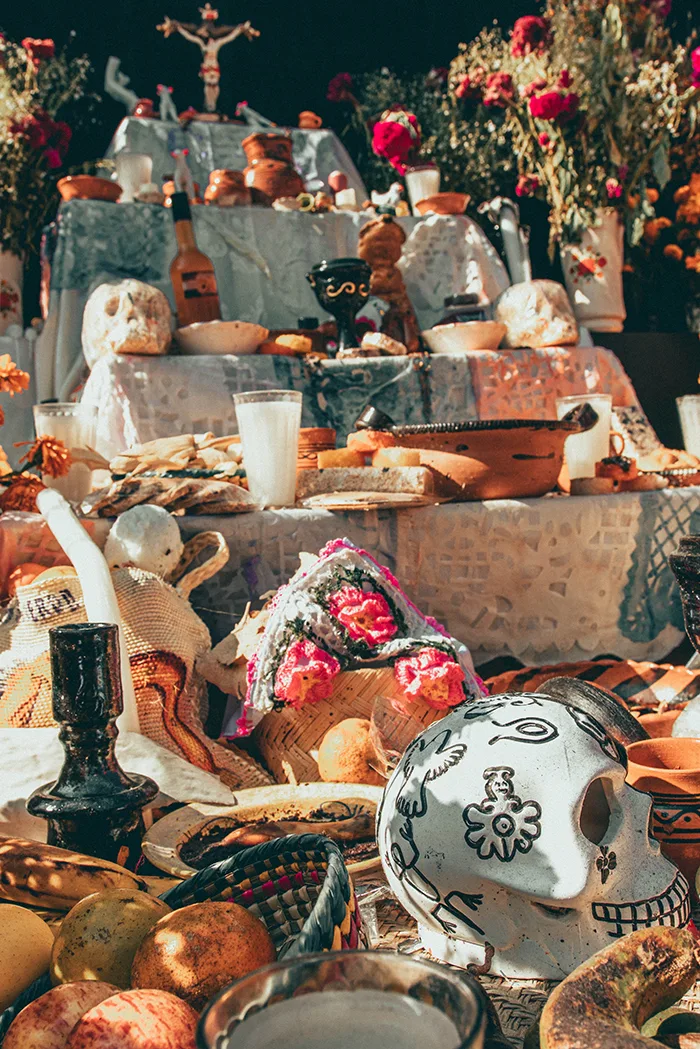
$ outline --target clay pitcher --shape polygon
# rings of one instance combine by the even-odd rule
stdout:
[[[633,743],[627,747],[628,763],[627,782],[636,789],[651,794],[653,800],[651,834],[659,842],[663,855],[678,867],[690,883],[691,899],[697,904],[696,874],[700,865],[700,739],[686,738],[654,738]]]
[[[295,197],[306,190],[303,181],[293,165],[292,158],[292,141],[288,136],[270,132],[256,132],[243,140],[242,145],[249,163],[244,172],[245,186],[251,190],[254,203],[271,205],[276,198],[287,196]]]

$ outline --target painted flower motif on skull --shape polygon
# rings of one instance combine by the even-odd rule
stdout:
[[[524,854],[528,852],[541,833],[541,806],[533,800],[523,802],[516,794],[513,782],[514,769],[504,766],[485,769],[484,773],[486,796],[479,804],[469,804],[462,814],[467,828],[465,839],[468,846],[476,851],[479,858],[485,860],[495,856],[500,862],[511,862],[518,852]]]

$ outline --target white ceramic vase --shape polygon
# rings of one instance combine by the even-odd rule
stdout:
[[[577,320],[591,330],[597,332],[621,332],[626,315],[623,291],[622,270],[624,255],[624,226],[616,211],[611,208],[600,209],[596,212],[597,224],[585,232],[579,245],[562,245],[561,258],[566,286]]]
[[[4,334],[8,327],[15,324],[22,325],[22,309],[23,263],[20,257],[11,252],[0,251],[0,335]]]

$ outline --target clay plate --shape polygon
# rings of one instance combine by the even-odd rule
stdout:
[[[458,215],[464,213],[471,199],[470,195],[456,192],[442,192],[418,201],[415,206],[416,211],[422,216],[432,213],[439,215]]]
[[[339,829],[345,820],[369,817],[373,823],[383,792],[382,787],[359,784],[316,783],[294,786],[284,784],[236,791],[236,806],[225,806],[190,804],[165,816],[149,829],[142,842],[143,855],[156,867],[169,875],[185,879],[198,871],[179,855],[184,845],[205,828],[214,830],[218,822],[228,830],[235,824],[285,820],[308,822],[307,828],[323,835],[331,825]],[[356,863],[349,862],[347,866],[350,874],[381,864],[375,848],[369,858],[363,858]],[[324,821],[322,813],[334,818]]]

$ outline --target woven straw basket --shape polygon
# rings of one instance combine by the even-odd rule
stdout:
[[[340,673],[335,680],[333,693],[330,699],[306,705],[300,711],[289,708],[266,715],[254,731],[253,737],[260,755],[278,783],[293,779],[297,782],[318,782],[320,776],[315,754],[328,730],[348,718],[371,719],[374,704],[377,697],[396,698],[399,694],[392,667],[380,668],[364,668]],[[420,702],[412,702],[409,713],[425,727],[442,717],[445,713]],[[383,726],[383,732],[390,740],[392,733],[391,717]],[[395,718],[395,729],[405,724],[405,718],[397,712]]]
[[[361,948],[365,946],[360,917],[351,881],[338,846],[321,835],[307,834],[283,837],[242,851],[236,855],[211,866],[165,892],[161,898],[174,910],[196,903],[214,900],[231,901],[243,906],[265,924],[276,947],[278,958],[323,951]],[[37,980],[0,1015],[0,1047],[12,1021],[22,1008],[51,988],[50,976],[46,974]]]

